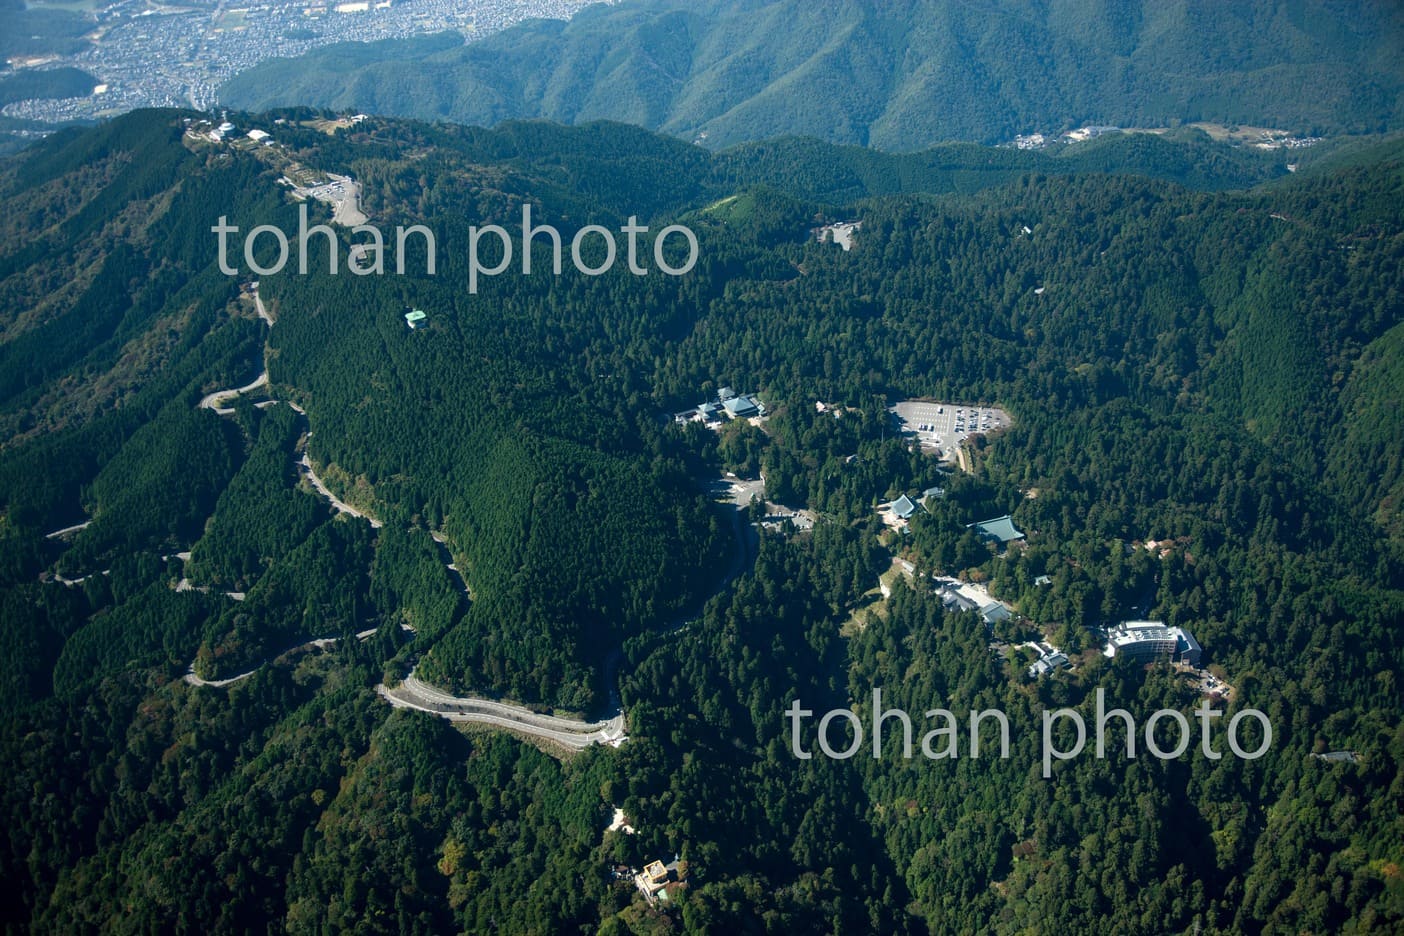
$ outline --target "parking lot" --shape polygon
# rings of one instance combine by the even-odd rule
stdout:
[[[942,457],[949,457],[962,440],[975,433],[990,433],[1007,427],[1010,421],[1007,413],[998,407],[911,400],[899,403],[889,409],[896,417],[903,432],[914,435],[927,450],[939,450]]]

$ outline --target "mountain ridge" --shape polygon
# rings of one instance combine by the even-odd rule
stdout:
[[[718,147],[783,135],[802,135],[908,152],[946,140],[994,143],[1034,129],[1063,130],[1090,123],[1149,127],[1204,120],[1336,133],[1369,133],[1404,126],[1404,70],[1388,50],[1404,47],[1404,12],[1359,0],[1297,3],[1288,8],[1263,0],[1235,5],[1086,1],[1067,4],[950,4],[929,0],[823,7],[792,1],[660,0],[587,8],[570,21],[532,21],[478,42],[444,50],[444,37],[381,44],[376,62],[359,46],[332,46],[297,59],[265,63],[229,81],[220,94],[230,106],[254,110],[302,104],[486,125],[515,117],[540,117],[570,123],[608,117]]]

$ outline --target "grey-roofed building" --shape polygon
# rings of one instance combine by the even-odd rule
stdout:
[[[1011,610],[999,602],[990,602],[980,608],[980,613],[986,624],[989,625],[1012,618],[1013,614]]]
[[[922,493],[922,500],[934,498],[937,499],[944,498],[946,493],[944,488],[939,486],[935,486],[925,489]]]
[[[1178,627],[1174,629],[1178,632],[1176,653],[1179,660],[1193,666],[1198,666],[1202,653],[1202,648],[1192,634],[1183,628]]]
[[[1000,517],[968,524],[968,528],[973,528],[979,537],[983,539],[997,542],[1002,545],[1025,538],[1024,534],[1015,527],[1010,516],[1007,515]]]
[[[941,598],[943,604],[948,610],[957,611],[968,611],[977,609],[977,604],[952,588],[942,591]]]
[[[730,387],[722,387],[718,393],[718,399],[724,403],[736,397],[737,395],[735,391]]]
[[[745,418],[760,415],[760,408],[754,399],[748,396],[735,396],[724,400],[723,406],[728,414],[734,418]]]
[[[1057,669],[1071,668],[1071,662],[1065,654],[1060,651],[1055,651],[1051,653],[1042,655],[1029,669],[1029,675],[1033,678],[1038,678]]]
[[[894,515],[903,520],[907,520],[917,512],[917,504],[910,499],[907,495],[904,494],[891,504],[891,508]]]

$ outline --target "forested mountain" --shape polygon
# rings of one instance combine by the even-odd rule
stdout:
[[[0,738],[0,877],[12,885],[0,916],[12,931],[399,932],[1394,932],[1404,925],[1404,730],[1400,726],[1404,557],[1399,400],[1404,233],[1404,148],[1391,140],[1303,163],[1299,172],[1189,136],[1100,142],[1082,159],[959,147],[896,158],[794,138],[716,153],[620,124],[509,123],[493,130],[372,119],[332,132],[309,110],[231,117],[273,134],[268,147],[185,133],[195,114],[150,110],[52,138],[0,166],[0,679],[7,696]],[[1161,707],[1189,714],[1202,694],[1173,668],[1104,658],[1090,626],[1148,617],[1193,630],[1211,670],[1235,687],[1217,725],[1250,706],[1269,716],[1274,740],[1260,759],[1076,757],[1039,774],[1039,713],[1066,705],[1092,720],[1097,690],[1139,717]],[[327,275],[326,238],[314,237],[308,273],[229,277],[219,273],[212,224],[298,226],[298,207],[277,179],[292,165],[355,177],[374,226],[426,224],[440,245],[432,277],[412,250],[405,275],[346,275],[348,231],[337,228],[342,274]],[[468,226],[519,225],[523,203],[569,240],[584,225],[687,223],[699,241],[697,267],[682,276],[550,272],[548,249],[469,290]],[[870,734],[872,689],[905,711],[1003,709],[1012,725],[1010,757],[954,758],[794,757],[786,708],[855,708]],[[374,688],[416,667],[434,685],[569,711],[601,713],[618,693],[630,739],[556,757],[514,736],[389,707]],[[940,466],[892,429],[886,407],[910,396],[1000,404],[1013,426],[971,442],[966,472]],[[1069,652],[1076,668],[1032,680],[1022,650],[994,655],[981,617],[943,607],[928,572],[982,582],[1021,613],[994,632],[1012,644],[1042,633]],[[816,516],[812,531],[770,524],[740,541],[705,485],[728,471],[764,478],[767,498]],[[770,413],[763,427],[677,425],[668,417],[725,385],[759,392]],[[686,882],[650,905],[614,868],[679,855]],[[902,536],[880,523],[875,505],[941,484]],[[1007,513],[1028,538],[999,555],[966,525]],[[332,491],[380,525],[333,510],[297,465],[305,458]],[[861,219],[850,251],[815,239],[814,226]],[[266,368],[269,382],[219,409],[209,394],[248,384]],[[619,806],[636,832],[604,831]]]
[[[718,147],[790,134],[909,152],[943,141],[999,142],[1030,131],[1056,132],[1088,124],[1155,128],[1202,120],[1328,133],[1370,133],[1399,128],[1404,119],[1403,13],[1398,5],[1374,0],[1210,3],[1193,0],[1078,0],[1074,2],[909,0],[818,4],[798,0],[629,0],[581,11],[569,23],[538,21],[450,50],[418,38],[369,48],[353,44],[320,49],[300,58],[264,63],[226,83],[220,95],[231,106],[255,109],[301,104],[487,125],[515,117],[540,117],[571,123],[603,118],[628,122]]]

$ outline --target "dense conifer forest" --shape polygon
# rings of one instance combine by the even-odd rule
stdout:
[[[151,110],[52,137],[0,165],[0,758],[0,875],[12,896],[0,914],[10,932],[1164,932],[1394,932],[1404,925],[1404,733],[1400,692],[1403,606],[1404,148],[1386,138],[1304,160],[1297,170],[1198,138],[1108,141],[1077,164],[983,149],[891,158],[797,139],[713,153],[622,125],[514,123],[488,130],[375,119],[327,135],[292,110],[230,119],[269,131],[287,160],[357,179],[374,226],[426,224],[438,237],[435,274],[412,252],[405,275],[328,276],[326,238],[316,237],[307,275],[282,273],[254,278],[220,274],[212,225],[298,227],[298,210],[266,154],[187,136],[191,113]],[[1194,710],[1202,694],[1172,667],[1104,658],[1094,629],[1139,617],[1193,630],[1210,671],[1234,687],[1218,724],[1249,707],[1268,716],[1273,741],[1259,759],[1077,757],[1040,772],[1040,713],[1067,706],[1094,723],[1097,692],[1133,713]],[[523,204],[569,239],[586,224],[687,224],[699,241],[697,266],[684,276],[550,272],[549,244],[538,238],[531,276],[514,266],[468,290],[469,226],[519,226]],[[1012,727],[1007,759],[988,737],[980,757],[904,758],[890,722],[882,756],[796,758],[786,708],[854,709],[870,740],[873,691],[903,711],[1001,709]],[[411,671],[439,687],[592,718],[622,704],[629,740],[568,753],[514,734],[391,708],[375,691]],[[887,411],[909,397],[1002,406],[1013,425],[970,437],[962,468],[921,453]],[[727,385],[761,397],[767,419],[710,429],[670,418]],[[984,584],[1018,615],[993,625],[941,602],[932,574]],[[764,482],[767,501],[815,518],[812,529],[760,521],[761,503],[735,509],[713,494],[725,473]],[[677,856],[684,885],[652,904],[614,869]],[[1040,634],[1067,652],[1074,668],[1033,679],[1018,644]],[[940,485],[902,533],[882,524],[876,506]],[[1026,540],[996,552],[967,525],[1008,513]],[[851,251],[814,238],[817,226],[860,219]],[[378,524],[332,508],[298,465],[305,459],[337,497]],[[219,408],[201,401],[266,373],[269,382]],[[337,228],[341,261],[362,237]],[[619,807],[635,831],[606,830]]]

